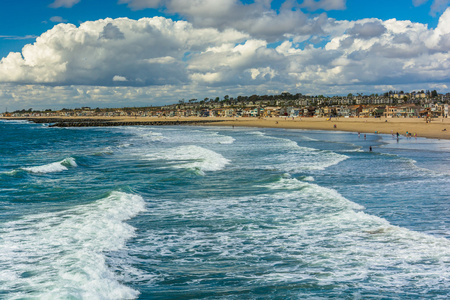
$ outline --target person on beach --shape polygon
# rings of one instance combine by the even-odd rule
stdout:
[[[372,147],[370,145],[369,150],[371,153],[372,151]]]

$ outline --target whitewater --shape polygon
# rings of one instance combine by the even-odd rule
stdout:
[[[366,140],[354,133],[276,129],[179,126],[156,127],[146,126],[103,128],[50,128],[45,124],[0,121],[0,294],[1,299],[365,299],[447,299],[450,295],[450,142],[417,138],[395,140],[389,135],[368,134]]]

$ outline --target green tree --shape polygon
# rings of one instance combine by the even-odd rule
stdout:
[[[431,97],[434,98],[438,96],[438,94],[436,90],[432,90],[434,91],[431,91]]]

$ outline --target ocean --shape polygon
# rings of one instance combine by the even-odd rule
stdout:
[[[346,299],[449,299],[450,293],[450,141],[402,137],[398,140],[390,135],[367,134],[366,138],[356,133],[275,129],[188,126],[59,128],[19,121],[0,121],[0,299]]]

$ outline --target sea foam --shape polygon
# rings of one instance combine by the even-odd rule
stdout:
[[[222,170],[230,161],[218,153],[202,147],[190,145],[191,146],[182,146],[175,148],[164,150],[158,153],[146,155],[149,160],[166,160],[174,164],[171,167],[198,170],[202,174],[206,171],[215,171]]]
[[[450,274],[448,262],[450,244],[448,240],[431,236],[392,225],[387,220],[362,212],[363,207],[347,199],[332,189],[290,178],[280,178],[266,185],[267,191],[263,194],[239,197],[211,197],[207,199],[189,199],[162,202],[158,211],[165,211],[160,217],[165,220],[169,217],[183,225],[189,222],[208,225],[190,227],[182,226],[167,228],[149,228],[145,235],[146,245],[140,252],[158,253],[165,261],[164,270],[177,269],[194,269],[215,264],[221,265],[244,266],[220,273],[224,280],[236,280],[241,277],[246,278],[246,284],[258,286],[263,282],[283,286],[304,284],[307,294],[317,288],[317,293],[339,297],[340,293],[350,285],[356,289],[370,294],[397,295],[393,298],[404,299],[398,293],[410,291],[431,291],[437,293],[448,286],[447,278]],[[204,284],[210,284],[209,277],[205,276]],[[334,288],[324,293],[323,286]],[[203,281],[196,276],[196,280],[199,286]],[[217,276],[218,269],[214,269],[214,273],[209,273]],[[263,265],[266,271],[259,272]],[[302,291],[296,291],[303,297]]]
[[[31,167],[27,167],[21,168],[24,170],[33,173],[49,173],[60,172],[68,170],[68,167],[77,167],[77,165],[75,159],[71,157],[70,157],[61,161],[48,164],[39,166]]]
[[[248,134],[267,140],[264,142],[264,148],[274,154],[266,155],[263,159],[264,164],[260,166],[269,169],[276,169],[285,172],[300,172],[306,170],[322,170],[346,160],[348,156],[336,153],[332,151],[322,150],[301,146],[296,142],[289,139],[269,136],[260,132],[252,132]],[[261,147],[258,141],[255,147]]]
[[[123,222],[133,217],[145,210],[145,202],[141,196],[118,192],[113,192],[108,196],[90,204],[59,212],[25,216],[22,220],[6,223],[0,231],[0,237],[2,241],[0,245],[0,279],[3,289],[7,291],[12,300],[23,296],[40,299],[134,299],[140,293],[120,283],[120,276],[108,267],[115,262],[108,262],[109,258],[106,254],[112,251],[126,251],[125,244],[128,239],[134,236],[135,228]]]

